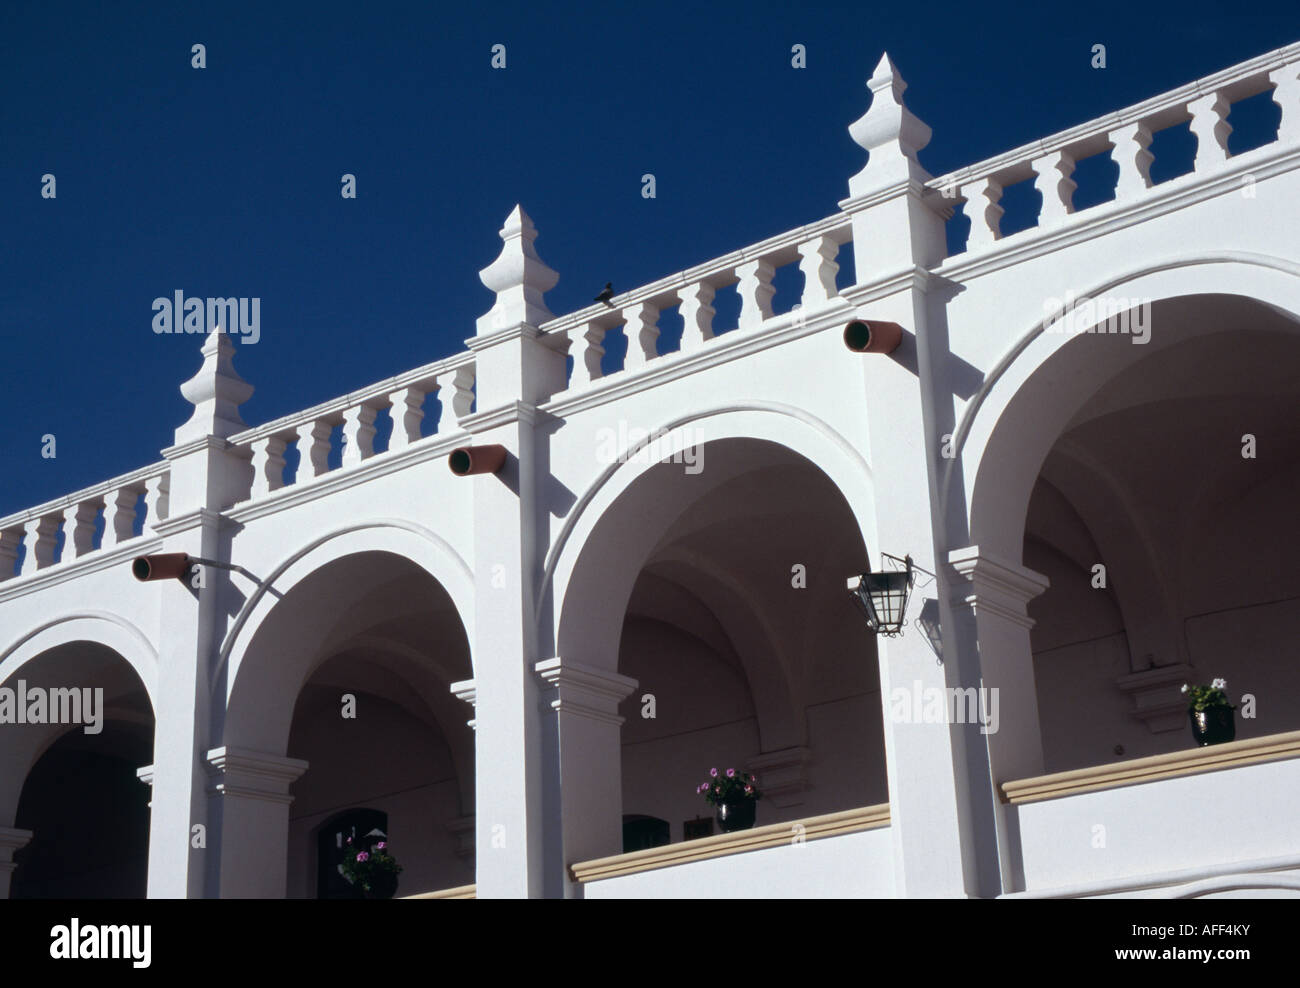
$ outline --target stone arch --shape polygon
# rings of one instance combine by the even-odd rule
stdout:
[[[259,659],[259,636],[279,604],[297,587],[330,564],[351,557],[393,557],[427,573],[447,595],[460,623],[473,668],[472,637],[474,606],[474,589],[471,569],[447,542],[421,526],[398,520],[381,520],[348,526],[320,537],[295,552],[275,568],[243,605],[222,647],[214,676],[214,694],[227,697],[220,733],[226,744],[250,746],[257,750],[280,751],[287,740],[293,704],[280,704],[283,716],[268,722],[257,703],[243,703],[240,697],[255,699],[260,691],[295,695],[323,656],[324,640],[318,629],[306,629],[291,668]]]
[[[624,494],[637,492],[638,482],[659,463],[635,461],[636,452],[650,441],[645,440],[620,453],[579,497],[551,548],[544,567],[539,612],[543,645],[565,658],[614,671],[623,612],[638,570],[677,508],[736,475],[732,464],[716,468],[716,454],[699,476],[700,486],[688,494],[679,490],[672,498],[647,497],[646,485],[640,485],[640,504],[623,506],[622,511],[642,510],[637,525],[623,529],[617,542],[600,539],[598,528]],[[728,440],[748,440],[773,444],[814,464],[841,493],[856,523],[865,550],[875,543],[875,504],[871,470],[865,457],[828,423],[796,407],[776,403],[756,402],[718,407],[668,421],[649,434],[660,437],[657,449],[673,451],[698,443],[706,450],[721,451]]]
[[[49,620],[24,634],[0,654],[0,683],[7,681],[27,663],[54,648],[79,642],[86,642],[101,645],[115,652],[130,665],[143,684],[152,707],[156,710],[157,650],[147,636],[127,619],[107,611],[80,611]]]
[[[1019,562],[1028,495],[1047,453],[1065,426],[1096,388],[1136,362],[1189,339],[1222,331],[1227,327],[1192,321],[1173,334],[1153,331],[1147,345],[1084,348],[1089,337],[1045,332],[1045,321],[1040,321],[1023,334],[986,376],[984,384],[968,405],[953,436],[961,464],[970,523],[970,542],[1002,558]],[[1261,306],[1281,315],[1293,325],[1300,324],[1300,265],[1283,259],[1241,252],[1223,252],[1153,263],[1087,290],[1089,298],[1108,293],[1152,300],[1153,307],[1168,315],[1188,311],[1198,297],[1235,297],[1245,306]],[[953,461],[947,467],[943,483],[943,497],[955,496]]]

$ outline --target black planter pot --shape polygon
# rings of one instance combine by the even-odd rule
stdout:
[[[398,875],[390,873],[384,873],[376,876],[371,882],[371,887],[369,891],[362,891],[365,899],[393,899],[398,883]]]
[[[1235,737],[1235,727],[1233,707],[1211,707],[1203,711],[1189,710],[1192,734],[1198,745],[1203,746],[1233,741]]]
[[[748,798],[720,803],[717,807],[717,819],[721,832],[726,833],[750,829],[754,826],[756,815],[756,800]]]

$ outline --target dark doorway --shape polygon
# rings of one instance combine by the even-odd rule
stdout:
[[[360,890],[348,882],[340,872],[339,868],[349,838],[357,845],[365,846],[387,838],[387,814],[381,811],[362,808],[345,811],[335,816],[322,825],[318,833],[318,899],[349,899],[362,897]]]

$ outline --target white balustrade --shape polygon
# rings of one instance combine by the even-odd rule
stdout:
[[[1194,164],[1195,171],[1200,172],[1226,161],[1229,156],[1227,139],[1233,129],[1227,120],[1231,105],[1225,95],[1220,92],[1206,95],[1190,102],[1187,107],[1191,115],[1190,129],[1197,139],[1197,151]]]
[[[166,519],[169,514],[169,491],[170,475],[165,473],[145,480],[145,500],[147,523],[151,526],[155,525],[158,521]]]
[[[412,385],[392,393],[389,397],[393,426],[388,448],[393,451],[407,447],[421,438],[421,424],[424,416],[423,407],[426,397],[425,389]]]
[[[327,472],[333,427],[331,423],[321,418],[300,425],[297,430],[300,457],[295,482],[323,475]]]
[[[22,528],[12,528],[0,531],[0,582],[13,578],[16,574],[16,561],[23,534]]]
[[[442,411],[438,424],[437,433],[441,434],[455,431],[459,426],[459,420],[471,413],[474,397],[475,370],[473,365],[467,365],[437,376],[438,396]]]
[[[839,269],[836,259],[840,246],[831,236],[823,235],[814,239],[800,244],[797,248],[801,258],[799,267],[804,279],[804,284],[801,305],[804,309],[827,302],[838,294],[835,280]]]
[[[72,505],[65,509],[63,515],[64,540],[61,561],[65,562],[84,555],[93,550],[93,542],[96,524],[102,504],[101,499],[94,499]]]
[[[998,180],[990,176],[962,188],[962,193],[967,201],[967,209],[971,224],[966,249],[971,250],[991,244],[1001,238],[1000,221],[1004,211],[999,203],[1003,193],[1003,186]],[[985,200],[981,206],[980,199]]]
[[[370,405],[363,403],[346,409],[343,413],[343,444],[341,465],[345,467],[359,464],[373,455],[373,442],[376,431],[374,424],[378,409]]]
[[[1300,63],[1293,63],[1269,72],[1268,79],[1274,86],[1272,99],[1282,110],[1278,133],[1278,141],[1300,141]]]
[[[286,463],[283,455],[287,447],[286,439],[273,435],[261,438],[252,442],[252,465],[254,473],[250,494],[250,498],[257,498],[284,487],[284,470]]]
[[[1154,136],[1145,122],[1136,122],[1114,130],[1109,136],[1112,143],[1112,159],[1119,165],[1119,174],[1115,190],[1115,199],[1129,198],[1142,194],[1151,187],[1150,166],[1155,157],[1148,149]]]
[[[641,367],[658,356],[657,342],[660,332],[657,324],[660,310],[646,301],[624,308],[623,313],[626,324],[627,350],[624,367],[629,370]]]
[[[1077,184],[1071,177],[1076,167],[1076,161],[1069,152],[1062,150],[1033,160],[1032,166],[1036,176],[1034,184],[1043,201],[1038,220],[1038,226],[1050,226],[1058,224],[1074,212],[1073,197]]]
[[[775,290],[771,283],[776,268],[768,261],[759,259],[735,267],[735,274],[739,280],[738,290],[742,306],[738,324],[740,329],[749,329],[759,326],[773,315],[771,303]]]
[[[125,542],[133,537],[138,504],[142,488],[133,485],[117,489],[107,496],[104,516],[105,522],[101,545],[105,548]]]
[[[678,290],[677,295],[681,302],[679,310],[684,322],[680,348],[684,352],[691,351],[702,346],[714,337],[713,327],[715,287],[707,282],[696,282]]]
[[[600,378],[603,374],[601,362],[605,352],[603,343],[607,330],[595,322],[584,322],[569,330],[570,347],[574,357],[573,369],[570,381],[571,387],[589,383]]]
[[[21,575],[25,576],[54,564],[60,518],[56,515],[47,515],[27,521],[24,526],[24,544],[26,548],[26,554],[22,564]]]

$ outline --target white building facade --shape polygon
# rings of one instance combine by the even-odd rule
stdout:
[[[0,687],[103,689],[103,730],[37,722],[0,724],[0,895],[315,898],[330,881],[329,846],[346,821],[375,820],[404,867],[398,894],[430,897],[1153,896],[1300,895],[1300,662],[1300,521],[1300,43],[941,177],[927,175],[915,157],[932,135],[904,104],[905,83],[886,55],[870,78],[870,108],[849,130],[867,158],[830,216],[564,316],[550,313],[544,296],[559,278],[538,255],[534,223],[516,206],[481,280],[496,297],[461,353],[251,429],[237,409],[250,395],[224,332],[202,339],[202,367],[181,389],[194,411],[157,463],[0,520]],[[852,605],[845,580],[879,566],[882,553],[911,556],[922,569],[901,637],[875,637]],[[713,814],[695,791],[712,766],[754,771],[764,792],[755,830],[699,837]],[[1235,742],[1196,748],[1179,687],[1220,676],[1241,705]],[[1229,154],[1232,105],[1256,97],[1281,107],[1275,140]],[[1159,134],[1179,128],[1196,139],[1184,173],[1152,181]],[[203,560],[187,579],[135,581],[131,560],[165,552]],[[1075,163],[1098,156],[1114,162],[1110,186],[1076,209]],[[1003,234],[1001,197],[1012,188],[1042,196],[1034,222]],[[461,475],[448,468],[453,451],[472,448],[478,461],[504,448],[498,469]],[[846,348],[846,325],[870,324],[876,353]],[[945,226],[971,220],[965,251],[949,254]],[[983,697],[978,717],[954,716],[953,694]],[[102,839],[78,837],[90,817]]]

